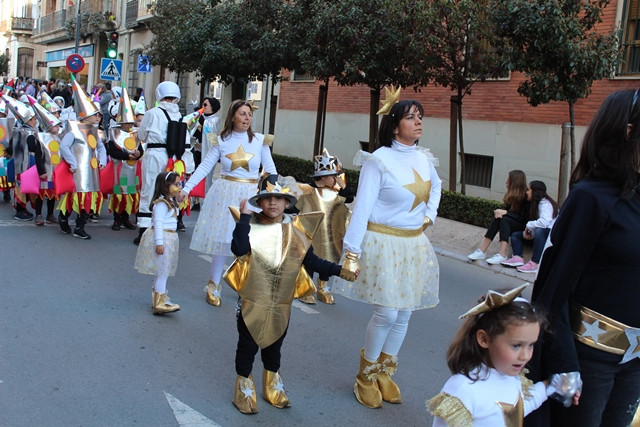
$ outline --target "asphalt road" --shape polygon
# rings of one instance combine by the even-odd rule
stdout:
[[[186,218],[187,232],[180,234],[180,260],[177,275],[167,282],[171,297],[183,310],[168,316],[153,316],[150,310],[152,277],[139,274],[132,268],[137,248],[131,242],[137,232],[126,230],[112,231],[106,210],[98,223],[86,226],[93,239],[84,241],[60,233],[57,226],[38,226],[13,220],[13,211],[9,204],[0,202],[0,369],[0,426],[242,426],[246,425],[291,426],[422,426],[432,424],[424,401],[437,393],[449,375],[444,359],[446,348],[459,324],[458,315],[466,311],[489,288],[508,288],[522,284],[521,280],[440,255],[440,303],[436,308],[414,312],[399,360],[399,368],[394,378],[403,392],[403,403],[372,410],[357,403],[352,392],[366,326],[373,310],[367,305],[336,296],[337,304],[308,306],[295,302],[287,338],[284,343],[281,374],[293,407],[279,410],[258,398],[259,414],[241,415],[231,403],[235,378],[234,359],[236,340],[234,291],[224,286],[222,307],[215,308],[205,303],[203,290],[209,270],[208,258],[188,249],[196,216]],[[262,366],[258,354],[253,372],[259,396]]]

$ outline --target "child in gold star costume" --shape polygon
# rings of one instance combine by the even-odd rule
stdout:
[[[324,218],[313,240],[314,251],[322,258],[334,262],[338,262],[342,253],[342,242],[344,237],[349,211],[345,204],[353,202],[353,194],[346,186],[343,176],[342,164],[337,157],[330,155],[325,147],[322,154],[315,157],[314,165],[313,184],[298,184],[302,193],[296,205],[296,209],[301,213],[321,211],[325,214]],[[334,304],[334,298],[331,294],[328,287],[329,276],[320,275],[317,284],[317,290],[316,295],[317,299],[326,304]],[[312,294],[299,300],[308,304],[315,304],[316,300]]]
[[[482,302],[460,317],[467,319],[456,335],[447,352],[447,364],[453,375],[446,383],[439,394],[427,402],[428,409],[434,416],[433,427],[457,426],[490,427],[510,427],[523,426],[523,417],[536,409],[551,395],[558,391],[560,376],[553,376],[551,381],[542,381],[535,384],[524,376],[528,371],[523,367],[532,357],[534,344],[538,339],[544,319],[527,300],[517,296],[528,286],[526,284],[503,294],[490,290]]]
[[[233,403],[240,412],[249,414],[258,412],[255,389],[251,372],[255,355],[260,348],[263,363],[262,386],[263,398],[277,408],[289,407],[290,403],[279,374],[282,344],[287,332],[293,299],[315,292],[315,287],[305,269],[315,271],[327,276],[340,275],[348,280],[354,280],[359,271],[343,269],[340,265],[322,259],[315,255],[311,245],[313,236],[322,220],[323,213],[317,212],[296,216],[284,213],[285,209],[297,202],[287,187],[280,186],[277,175],[267,175],[261,179],[258,194],[241,201],[239,211],[231,209],[238,222],[234,230],[231,248],[236,258],[225,274],[225,280],[241,297],[237,314],[237,324],[239,335],[235,361],[237,377],[235,386]],[[249,209],[248,204],[261,209],[259,214]]]

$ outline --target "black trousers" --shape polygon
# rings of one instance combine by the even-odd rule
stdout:
[[[80,214],[77,214],[77,219],[76,217],[75,225],[77,229],[84,230],[88,217],[88,215],[83,209]],[[65,214],[61,212],[59,216],[61,221],[64,222],[68,222],[68,219],[71,214],[71,211],[66,214]]]
[[[118,223],[123,224],[129,220],[129,214],[125,211],[121,212],[123,213],[118,213],[114,211],[113,213],[113,217],[114,221]]]
[[[526,225],[525,219],[516,219],[510,216],[506,215],[501,218],[502,219],[493,218],[485,235],[486,238],[492,240],[499,231],[500,235],[499,241],[509,242],[510,235],[515,231],[523,231]]]
[[[257,352],[259,348],[250,333],[245,323],[240,310],[238,310],[237,317],[237,327],[239,335],[235,361],[236,369],[237,374],[244,377],[249,377],[252,371],[252,366]],[[264,368],[273,372],[278,372],[280,367],[281,353],[281,348],[288,329],[288,327],[281,337],[275,342],[269,346],[261,350],[261,356]]]
[[[41,215],[42,213],[43,203],[43,199],[39,197],[36,200],[35,205],[35,209],[36,215]],[[54,214],[54,210],[55,200],[47,198],[47,215],[52,215]]]

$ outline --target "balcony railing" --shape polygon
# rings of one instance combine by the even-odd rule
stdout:
[[[138,13],[137,17],[139,21],[143,21],[152,18],[152,14],[150,10],[151,6],[155,3],[155,0],[138,0]]]
[[[12,17],[11,23],[11,27],[12,31],[32,31],[34,27],[34,19],[30,18],[20,17]]]
[[[39,20],[39,24],[34,30],[34,35],[38,35],[57,30],[63,29],[65,26],[67,11],[65,10],[59,10],[55,12],[47,15],[42,16]]]
[[[128,1],[126,6],[126,10],[125,27],[128,28],[133,28],[137,26],[138,22],[138,0]]]

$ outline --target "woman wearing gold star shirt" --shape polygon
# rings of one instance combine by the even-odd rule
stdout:
[[[382,406],[382,400],[393,403],[401,403],[401,392],[391,378],[397,367],[397,356],[404,339],[412,311],[432,307],[438,303],[439,267],[433,248],[423,232],[424,227],[435,220],[441,195],[441,183],[433,164],[434,158],[415,145],[422,134],[422,120],[423,108],[417,101],[407,100],[393,104],[399,94],[393,90],[387,93],[385,105],[378,114],[389,112],[382,119],[379,132],[380,147],[363,163],[353,213],[344,238],[344,253],[342,263],[346,268],[350,263],[354,272],[360,264],[361,273],[353,283],[338,279],[334,287],[335,293],[371,304],[373,308],[373,315],[366,329],[364,349],[360,353],[360,368],[354,390],[357,400],[367,407],[376,408]]]
[[[220,283],[226,258],[233,255],[230,248],[235,223],[228,212],[228,206],[237,204],[239,200],[250,197],[255,194],[255,189],[260,176],[260,165],[270,174],[277,174],[269,147],[273,140],[272,136],[254,133],[251,128],[253,112],[252,104],[243,100],[235,100],[229,107],[219,138],[212,138],[207,154],[186,184],[180,196],[179,201],[183,200],[194,187],[212,171],[219,160],[222,166],[220,179],[214,179],[202,205],[197,224],[194,230],[190,248],[200,252],[212,255],[211,271],[207,287],[206,301],[210,304],[218,307],[221,302],[221,288]]]

